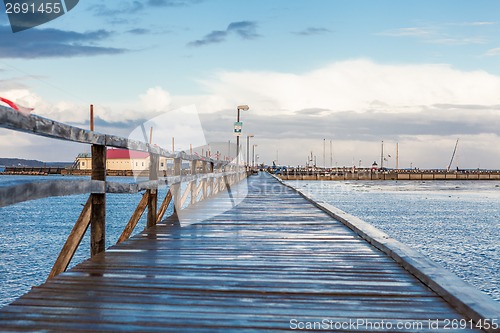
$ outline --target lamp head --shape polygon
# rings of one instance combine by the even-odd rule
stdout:
[[[237,106],[238,111],[239,110],[243,110],[245,111],[249,110],[249,106],[247,105],[241,105]]]

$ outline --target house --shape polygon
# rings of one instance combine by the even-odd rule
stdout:
[[[149,153],[124,149],[107,149],[106,158],[106,170],[133,171],[149,170],[150,158]],[[84,153],[78,155],[75,164],[75,168],[81,170],[92,170],[91,154]],[[159,170],[167,170],[167,159],[163,157],[160,157],[160,163]]]

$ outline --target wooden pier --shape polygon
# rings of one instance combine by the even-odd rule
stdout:
[[[171,154],[158,146],[85,130],[33,115],[25,115],[0,105],[0,126],[22,132],[92,145],[92,171],[90,180],[61,180],[22,184],[0,189],[0,207],[45,197],[89,193],[89,198],[57,259],[49,276],[46,282],[0,310],[0,332],[209,332],[232,331],[239,332],[305,330],[309,331],[406,332],[499,331],[500,305],[426,258],[364,222],[325,203],[318,202],[267,173],[247,177],[241,167],[184,153]],[[105,160],[107,147],[132,149],[150,153],[149,181],[135,184],[112,183],[106,180]],[[106,193],[135,193],[145,191],[116,246],[105,249],[106,213]],[[90,231],[91,258],[67,271],[68,265],[88,227]],[[160,156],[174,159],[174,175],[162,178],[158,172]],[[146,229],[130,239],[141,216],[147,210]],[[165,199],[158,198],[159,186],[169,186]],[[183,159],[190,164],[189,174],[184,174],[181,169]],[[174,204],[174,215],[164,218],[166,212]]]
[[[375,331],[373,325],[384,325],[400,332],[450,332],[445,327],[461,321],[469,324],[470,309],[465,311],[458,302],[448,302],[406,270],[400,264],[292,189],[285,186],[268,174],[262,173],[230,188],[233,198],[244,197],[240,204],[233,207],[231,200],[215,197],[195,205],[185,211],[183,222],[194,220],[201,215],[210,216],[212,210],[224,207],[227,211],[194,224],[180,225],[174,217],[148,229],[140,234],[101,253],[43,284],[0,311],[0,327],[8,331],[34,331],[111,332],[122,331],[149,332],[281,331],[319,323],[333,325],[327,331]],[[474,331],[472,322],[459,332]],[[478,292],[470,302],[484,300]]]

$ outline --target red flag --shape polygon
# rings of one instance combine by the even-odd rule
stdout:
[[[2,97],[0,97],[0,101],[1,101],[7,104],[12,108],[24,114],[28,114],[35,109],[32,108],[29,108],[18,105],[11,101]]]

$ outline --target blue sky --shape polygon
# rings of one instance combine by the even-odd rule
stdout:
[[[339,165],[368,165],[379,158],[380,141],[385,140],[389,152],[400,142],[400,166],[446,167],[456,139],[460,137],[459,166],[500,168],[500,50],[500,1],[347,1],[305,0],[159,0],[107,2],[86,0],[60,18],[35,28],[12,34],[5,14],[0,13],[0,95],[36,109],[36,114],[86,127],[87,105],[94,102],[100,118],[101,131],[127,135],[138,123],[173,109],[195,104],[208,141],[234,140],[231,130],[236,104],[250,104],[251,110],[244,114],[244,131],[254,133],[261,161],[269,163],[278,156],[281,163],[304,164],[311,150],[322,161],[323,139],[333,142],[334,160]],[[64,149],[41,149],[40,145],[48,143],[15,134],[16,147],[0,144],[1,156],[17,156],[53,160],[70,160],[83,147],[63,144]],[[5,143],[15,135],[2,129],[0,136]]]

